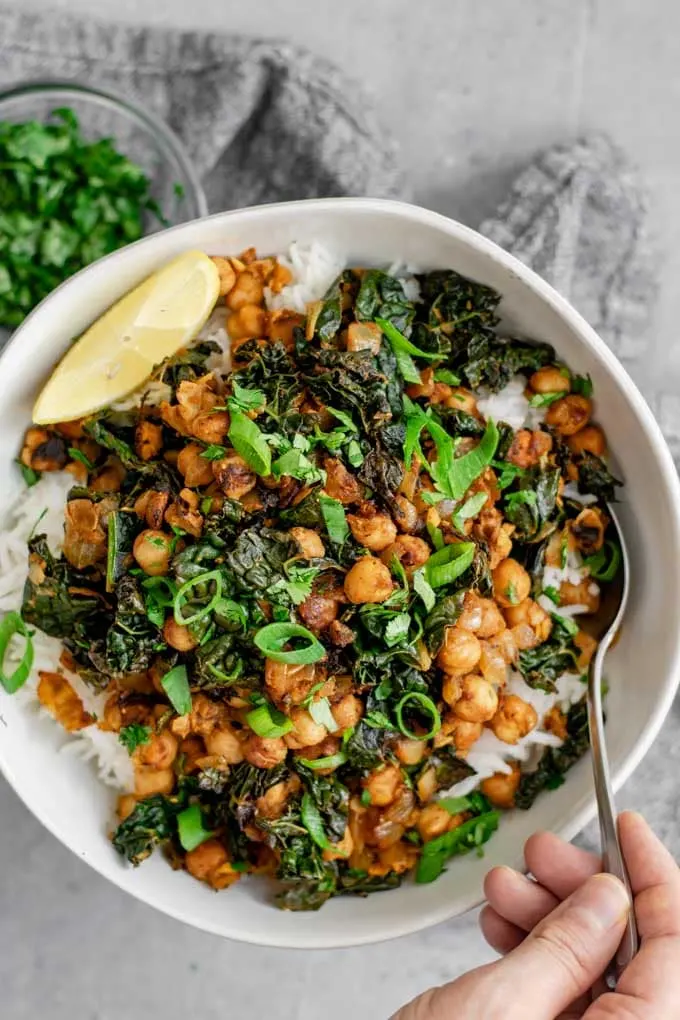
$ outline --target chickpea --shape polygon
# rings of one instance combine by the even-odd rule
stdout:
[[[542,394],[557,393],[569,393],[571,388],[569,374],[556,366],[546,366],[533,373],[529,380],[529,385],[534,392]]]
[[[185,861],[186,868],[192,876],[202,881],[209,881],[211,874],[220,866],[228,862],[228,853],[224,846],[216,839],[210,839],[186,854]]]
[[[164,515],[170,498],[170,492],[161,492],[153,490],[145,490],[135,502],[134,507],[135,513],[146,522],[148,527],[155,530],[161,530],[164,519]]]
[[[230,453],[220,460],[211,462],[213,475],[221,491],[228,497],[238,500],[255,488],[257,481],[257,475],[249,467],[243,458],[235,453]]]
[[[396,495],[392,509],[393,517],[400,532],[407,533],[411,533],[417,529],[419,522],[418,513],[414,505],[404,495]]]
[[[318,533],[311,529],[303,527],[294,527],[290,529],[289,534],[294,540],[301,555],[309,559],[324,557],[325,553],[324,545]]]
[[[516,433],[508,451],[506,458],[509,462],[524,469],[536,465],[552,450],[553,440],[549,433],[541,430],[531,431],[522,428]]]
[[[532,706],[516,695],[508,694],[501,696],[498,709],[494,716],[489,723],[490,727],[499,740],[509,744],[515,744],[535,728],[538,720],[537,713]]]
[[[219,292],[222,297],[226,296],[233,287],[236,281],[236,274],[233,267],[228,259],[220,256],[211,256],[211,260],[215,265],[218,271],[220,286]]]
[[[434,370],[431,366],[420,371],[420,382],[409,384],[406,390],[408,396],[412,399],[416,399],[424,397],[428,399],[432,396],[435,384],[434,375]]]
[[[567,581],[563,581],[560,587],[560,604],[564,606],[575,605],[585,605],[587,613],[596,613],[600,605],[600,593],[598,585],[587,578],[575,585]]]
[[[383,563],[390,565],[394,556],[402,565],[408,574],[424,564],[429,558],[431,554],[431,549],[425,541],[412,535],[404,534],[398,536],[395,541],[384,549],[380,557]]]
[[[292,272],[285,266],[277,262],[275,263],[269,283],[271,290],[275,293],[280,293],[282,289],[292,281],[293,277]]]
[[[436,802],[425,805],[418,818],[417,825],[418,832],[425,843],[441,835],[449,830],[452,817],[450,813],[443,807]]]
[[[282,738],[263,738],[253,734],[244,741],[243,750],[245,759],[254,766],[267,769],[272,768],[284,761],[288,750]]]
[[[132,813],[136,807],[137,803],[137,798],[131,794],[125,794],[118,797],[116,811],[119,819],[122,821],[126,820]]]
[[[293,708],[290,714],[290,719],[293,724],[294,729],[284,736],[284,740],[287,746],[292,749],[298,749],[302,747],[314,746],[324,740],[328,734],[326,727],[316,722],[308,711],[302,708]]]
[[[255,805],[258,816],[269,819],[274,819],[280,817],[284,810],[290,793],[289,782],[283,781],[273,785],[260,797],[256,801]]]
[[[520,764],[514,763],[509,774],[500,772],[482,781],[480,788],[482,793],[490,800],[493,805],[500,808],[509,809],[514,808],[514,800],[521,778]]]
[[[608,519],[598,507],[585,507],[570,524],[570,529],[579,550],[589,556],[600,550],[604,543],[605,534],[608,523]]]
[[[347,514],[347,520],[352,534],[359,544],[374,552],[381,552],[395,541],[398,529],[388,514],[376,512],[373,506],[372,512],[360,515]]]
[[[187,626],[178,624],[172,615],[166,619],[162,631],[164,639],[169,646],[181,652],[187,652],[198,646],[199,641]]]
[[[437,657],[437,665],[447,673],[455,674],[468,673],[476,667],[481,655],[481,648],[479,640],[475,635],[457,627],[446,627],[444,641]]]
[[[536,637],[536,643],[540,644],[548,639],[552,630],[552,621],[549,614],[539,605],[531,599],[526,599],[517,605],[506,608],[504,612],[506,621],[510,628],[515,628],[521,625],[531,627]]]
[[[277,309],[268,312],[268,335],[271,342],[280,342],[285,346],[290,349],[294,346],[294,341],[295,329],[304,325],[304,317],[298,313],[287,309]]]
[[[344,506],[352,503],[361,501],[363,489],[359,481],[344,465],[339,459],[327,457],[323,463],[327,474],[325,489],[326,494],[332,498],[339,500]]]
[[[146,420],[141,420],[138,424],[135,430],[135,449],[138,455],[142,460],[146,461],[150,460],[158,454],[162,448],[163,442],[163,435],[162,426]]]
[[[546,715],[543,720],[543,725],[546,730],[558,737],[562,741],[566,740],[568,736],[567,721],[567,716],[563,713],[558,705],[554,705]]]
[[[145,573],[151,576],[158,576],[166,574],[169,568],[171,556],[172,538],[163,531],[152,529],[146,529],[137,536],[133,545],[133,557]]]
[[[442,729],[435,739],[435,746],[437,746],[437,739],[443,732],[444,740],[451,737],[456,753],[459,757],[464,757],[481,735],[483,730],[482,723],[463,719],[452,712],[447,714],[443,722]]]
[[[347,694],[339,701],[331,706],[331,712],[339,730],[343,731],[358,724],[364,713],[364,707],[361,699],[352,694]]]
[[[421,803],[427,803],[434,796],[437,791],[437,785],[436,772],[434,768],[427,768],[420,775],[416,783],[416,792]]]
[[[480,599],[482,615],[481,622],[476,632],[479,639],[487,639],[495,636],[505,629],[505,622],[498,606],[492,599]]]
[[[348,825],[342,838],[339,842],[332,844],[332,848],[324,850],[322,855],[324,860],[328,861],[337,860],[346,860],[351,854],[354,848],[354,840],[349,825]]]
[[[241,340],[260,337],[264,335],[267,327],[267,313],[264,308],[254,304],[246,304],[239,311],[235,311],[228,315],[226,321],[226,327],[231,340]]]
[[[588,668],[592,658],[597,648],[597,641],[584,631],[580,631],[572,640],[581,653],[576,664],[578,671],[585,672]]]
[[[387,765],[372,772],[369,776],[362,780],[362,785],[370,797],[370,802],[373,807],[384,807],[388,805],[394,800],[403,781],[400,769],[393,765]]]
[[[317,633],[329,627],[332,622],[336,620],[339,610],[338,602],[334,599],[330,599],[320,595],[311,595],[302,603],[298,607],[298,612],[305,625]]]
[[[274,700],[278,702],[288,701],[293,704],[297,704],[304,700],[317,681],[316,669],[313,664],[286,664],[267,659],[265,663],[265,683]]]
[[[178,497],[167,509],[164,516],[165,521],[171,528],[179,528],[196,538],[200,538],[203,527],[203,517],[198,509],[200,502],[199,494],[188,488],[184,488],[180,492]]]
[[[404,737],[399,739],[396,744],[394,750],[398,759],[403,765],[412,766],[420,763],[424,757],[425,749],[423,741]]]
[[[214,478],[211,462],[202,456],[203,448],[197,444],[190,443],[180,451],[177,462],[178,469],[183,476],[186,486],[190,488],[210,485]]]
[[[379,560],[369,555],[360,558],[351,568],[344,579],[344,591],[349,601],[354,604],[383,603],[393,592],[393,583],[389,569]]]
[[[374,355],[378,354],[380,350],[382,341],[382,331],[376,323],[370,322],[351,322],[347,331],[347,350],[353,352],[368,350]]]
[[[486,645],[499,652],[506,664],[512,664],[516,661],[517,655],[517,649],[513,635],[510,629],[505,629],[498,634],[486,640]]]
[[[570,436],[567,441],[568,446],[572,453],[577,454],[590,453],[600,457],[604,456],[607,451],[607,445],[605,435],[603,431],[599,426],[590,424],[584,427],[574,435]]]
[[[458,676],[446,674],[442,686],[442,699],[450,706],[454,706],[460,698],[462,693],[461,678]]]
[[[473,416],[478,416],[477,402],[474,394],[470,390],[463,387],[457,387],[452,390],[451,394],[446,401],[446,406],[454,410],[459,410],[464,412]]]
[[[226,296],[225,302],[230,311],[236,312],[248,305],[260,305],[264,297],[264,292],[262,284],[257,274],[245,269],[237,277],[235,283]]]
[[[511,558],[506,558],[492,571],[494,597],[498,605],[505,608],[519,604],[529,597],[531,589],[531,578],[525,569],[515,560]]]
[[[484,678],[475,674],[471,674],[464,677],[461,682],[461,696],[454,708],[455,715],[468,722],[485,722],[493,717],[498,707],[498,696],[492,685]]]
[[[487,641],[481,641],[481,647],[482,651],[480,656],[479,669],[484,679],[495,687],[501,687],[505,684],[507,677],[507,664],[503,652],[496,646]]]
[[[169,795],[174,788],[176,776],[172,768],[157,769],[146,766],[137,766],[135,770],[135,795],[140,799],[149,797],[156,794],[162,794]]]
[[[549,407],[545,417],[545,422],[556,430],[561,436],[572,436],[587,424],[592,413],[592,403],[588,398],[577,394],[571,394],[556,401]]]
[[[200,413],[193,419],[190,430],[192,435],[204,442],[210,444],[222,444],[228,429],[230,420],[227,412],[211,409]]]
[[[228,764],[237,764],[243,761],[244,757],[241,744],[236,734],[228,724],[222,724],[204,737],[205,744],[208,754],[220,757]]]
[[[178,742],[175,736],[167,729],[157,734],[152,734],[148,742],[139,746],[135,752],[135,759],[142,765],[151,767],[155,769],[169,769],[178,754]]]

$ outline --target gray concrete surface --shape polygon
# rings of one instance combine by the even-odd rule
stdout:
[[[385,121],[399,140],[417,201],[474,225],[494,208],[516,171],[540,148],[592,128],[607,132],[637,159],[653,194],[652,223],[664,253],[654,355],[638,380],[666,425],[680,419],[680,351],[676,325],[680,311],[680,136],[677,113],[680,90],[680,6],[671,0],[432,0],[417,5],[406,0],[261,0],[251,3],[206,0],[61,0],[61,7],[127,21],[294,37],[365,80]],[[420,990],[491,958],[476,930],[473,916],[394,943],[333,953],[305,954],[264,950],[227,943],[172,922],[125,896],[87,869],[46,833],[0,780],[0,1012],[5,1020],[101,1020],[246,1018],[379,1020]],[[653,751],[624,792],[620,803],[644,809],[672,848],[680,853],[680,823],[676,795],[678,707]],[[27,8],[47,6],[42,0],[16,0]]]

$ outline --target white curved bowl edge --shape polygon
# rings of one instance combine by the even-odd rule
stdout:
[[[368,199],[331,199],[273,205],[219,214],[166,230],[113,254],[77,274],[51,294],[24,322],[0,356],[0,457],[3,507],[20,488],[12,463],[37,390],[72,339],[145,275],[179,252],[196,246],[212,254],[233,253],[253,245],[262,253],[283,252],[292,241],[320,240],[356,264],[386,265],[400,258],[422,269],[451,268],[496,288],[503,295],[501,313],[508,328],[551,343],[574,371],[592,374],[598,419],[603,425],[626,485],[620,511],[632,559],[632,600],[620,639],[608,662],[608,738],[615,786],[619,788],[649,749],[672,703],[680,673],[680,635],[675,621],[680,617],[680,487],[670,453],[647,405],[621,365],[577,312],[542,279],[481,235],[436,213],[400,203]],[[98,782],[89,766],[57,751],[63,740],[56,726],[21,709],[16,701],[0,692],[0,710],[6,725],[0,732],[0,767],[22,800],[53,834],[100,873],[131,894],[171,916],[221,936],[262,945],[295,948],[329,948],[365,944],[410,933],[456,916],[482,901],[482,880],[488,868],[500,862],[521,868],[523,842],[535,829],[550,829],[570,839],[594,816],[594,803],[589,760],[580,761],[561,788],[540,798],[530,811],[508,814],[480,860],[474,855],[452,861],[444,875],[432,885],[404,884],[400,889],[362,899],[338,898],[312,914],[281,912],[270,904],[264,882],[246,881],[217,895],[185,874],[172,872],[159,853],[137,870],[122,864],[106,837],[112,819],[113,797]]]

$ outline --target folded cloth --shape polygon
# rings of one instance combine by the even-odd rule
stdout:
[[[657,293],[656,253],[646,231],[648,202],[646,192],[623,154],[604,137],[594,135],[569,146],[557,146],[544,152],[516,179],[507,198],[494,216],[479,227],[481,232],[512,253],[546,279],[579,310],[620,359],[635,371],[635,362],[646,352]]]
[[[203,181],[211,212],[280,200],[343,195],[403,196],[405,191],[392,142],[378,125],[366,96],[332,64],[288,43],[251,40],[240,37],[114,25],[64,14],[0,8],[0,87],[31,79],[68,79],[118,91],[148,107],[168,123],[183,140]]]

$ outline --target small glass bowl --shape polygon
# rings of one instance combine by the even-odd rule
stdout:
[[[144,215],[143,224],[145,236],[161,229],[205,216],[208,212],[207,201],[195,169],[181,141],[165,124],[151,113],[115,93],[72,82],[44,82],[36,81],[19,84],[0,93],[0,121],[19,123],[36,120],[42,123],[50,123],[53,111],[63,107],[71,108],[78,119],[82,136],[89,142],[111,137],[116,149],[142,168],[150,182],[150,197],[155,200],[163,215],[165,222],[149,211]],[[11,333],[0,326],[0,349]]]
[[[164,123],[148,111],[115,93],[72,82],[35,82],[22,83],[0,93],[0,121],[21,122],[35,120],[46,123],[50,121],[52,112],[61,107],[71,108],[78,119],[83,136],[88,142],[111,136],[117,149],[142,168],[150,181],[151,196],[159,205],[169,226],[207,215],[208,211],[207,201],[196,172],[181,141]],[[149,215],[145,233],[152,233],[163,227],[155,217]]]

